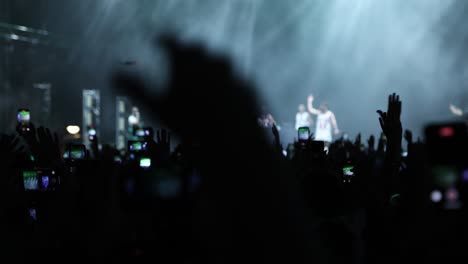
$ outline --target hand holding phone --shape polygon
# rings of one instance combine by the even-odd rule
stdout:
[[[309,140],[310,135],[310,131],[309,127],[299,127],[298,130],[298,139],[301,143],[302,142]]]
[[[86,147],[82,144],[68,144],[66,148],[64,154],[64,158],[66,159],[77,160],[81,160],[86,158]]]
[[[60,183],[60,177],[56,174],[55,170],[47,169],[34,169],[32,170],[26,170],[22,172],[23,184],[25,191],[55,191],[57,187]]]
[[[147,142],[143,141],[137,141],[132,140],[128,141],[128,151],[132,153],[136,152],[145,151],[147,148]]]
[[[26,133],[30,132],[31,128],[30,121],[30,113],[29,109],[19,109],[17,112],[17,123],[18,131],[21,133]]]
[[[133,135],[139,138],[141,138],[145,137],[145,129],[141,127],[135,127],[135,129],[133,131]]]

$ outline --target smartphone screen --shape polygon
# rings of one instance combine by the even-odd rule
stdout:
[[[19,109],[17,113],[17,119],[18,123],[24,124],[28,124],[30,121],[30,111],[27,109]]]
[[[141,158],[140,159],[140,167],[143,168],[147,168],[151,167],[151,158],[143,157]]]
[[[349,177],[350,176],[354,176],[354,172],[352,171],[354,168],[354,166],[350,165],[346,165],[348,166],[344,166],[342,169],[343,173],[343,176]]]
[[[37,168],[36,173],[40,182],[40,190],[43,191],[54,191],[60,183],[60,179],[54,170],[48,169],[38,169]]]
[[[30,111],[27,109],[19,109],[17,113],[17,121],[20,134],[21,133],[25,134],[29,132],[30,130]]]
[[[134,130],[135,134],[135,136],[140,137],[144,137],[145,135],[145,130],[142,128],[138,128]]]
[[[342,179],[343,183],[351,183],[351,180],[355,174],[354,175],[353,169],[354,171],[354,166],[348,161],[342,168]]]
[[[141,141],[128,141],[128,150],[131,152],[137,152],[141,151],[146,150],[147,144],[147,142]]]
[[[142,143],[140,142],[135,142],[130,145],[130,150],[135,151],[141,151],[142,149]]]
[[[39,190],[39,179],[37,174],[35,170],[29,170],[27,171],[23,171],[22,173],[24,188],[26,190]]]
[[[310,135],[310,131],[308,127],[300,127],[298,130],[298,140],[301,141],[306,141],[308,140]]]
[[[46,169],[37,169],[33,170],[27,170],[22,172],[24,188],[27,191],[52,191],[56,189],[60,182],[60,180],[58,176],[54,170]]]
[[[83,158],[83,154],[81,150],[79,149],[72,149],[70,152],[70,158],[73,159],[81,159]]]
[[[85,159],[86,155],[86,149],[84,145],[80,144],[70,144],[69,146],[68,144],[63,155],[64,159],[68,159],[77,160]]]

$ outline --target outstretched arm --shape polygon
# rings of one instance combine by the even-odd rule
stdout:
[[[384,177],[384,182],[383,180],[385,190],[384,194],[388,195],[394,190],[395,186],[392,186],[397,178],[399,173],[401,161],[401,156],[402,130],[402,126],[400,118],[401,114],[401,102],[399,96],[394,93],[389,96],[388,103],[388,109],[386,113],[381,110],[377,111],[380,117],[379,120],[382,130],[387,139],[383,171]]]
[[[307,118],[310,125],[311,127],[314,123],[314,121],[310,115],[308,115]]]
[[[334,130],[335,135],[336,134],[339,134],[339,131],[337,123],[336,118],[333,112],[330,111],[331,114],[330,115],[331,123]]]
[[[273,126],[273,125],[277,126],[276,120],[275,120],[271,114],[267,114],[269,115],[267,116],[269,125]]]
[[[314,108],[313,105],[313,103],[314,97],[311,95],[308,96],[308,101],[307,105],[308,111],[312,114],[317,115],[321,112],[319,110]]]

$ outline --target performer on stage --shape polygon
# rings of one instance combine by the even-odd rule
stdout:
[[[312,114],[317,115],[316,128],[314,136],[315,140],[319,141],[323,141],[327,143],[332,143],[332,128],[335,135],[339,134],[339,131],[334,113],[328,109],[327,104],[323,103],[320,105],[320,109],[314,109],[313,104],[314,97],[311,95],[309,95],[308,100],[308,111]]]
[[[128,118],[128,122],[130,127],[138,127],[140,124],[140,115],[139,110],[136,106],[132,107],[132,111]]]
[[[142,121],[140,115],[139,109],[135,106],[134,107],[133,105],[132,110],[128,118],[128,136],[126,136],[130,139],[137,140],[138,138],[136,135],[137,130],[143,126]]]
[[[298,107],[298,113],[296,114],[295,129],[297,130],[301,127],[309,127],[309,128],[313,125],[313,121],[309,112],[306,111],[306,108],[304,104],[300,104]]]

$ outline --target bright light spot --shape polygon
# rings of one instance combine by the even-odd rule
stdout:
[[[431,191],[431,200],[436,203],[441,201],[442,199],[442,193],[440,191],[436,190],[435,189],[432,193]]]
[[[89,129],[88,134],[91,136],[96,136],[97,133],[95,129],[93,128],[91,129]]]
[[[355,168],[352,166],[346,166],[342,169],[343,171],[343,175],[348,176],[353,176],[354,174],[354,172],[352,170]]]
[[[18,26],[17,29],[21,31],[28,31],[28,28],[24,26]]]
[[[151,159],[149,158],[141,158],[140,161],[140,167],[145,168],[149,168],[151,165]]]
[[[15,34],[11,34],[10,37],[12,40],[18,40],[19,38],[19,36]]]
[[[72,135],[78,134],[80,131],[80,127],[75,125],[70,125],[66,127],[67,132]]]
[[[451,127],[441,127],[439,131],[439,135],[442,137],[451,137],[453,136],[455,132],[453,128]]]

